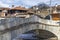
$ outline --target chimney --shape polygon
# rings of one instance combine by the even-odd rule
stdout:
[[[14,7],[14,5],[11,6]]]

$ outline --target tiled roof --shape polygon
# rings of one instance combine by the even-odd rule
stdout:
[[[1,7],[0,10],[9,10],[10,8]]]
[[[18,7],[10,8],[13,10],[28,10],[26,8],[19,6]]]

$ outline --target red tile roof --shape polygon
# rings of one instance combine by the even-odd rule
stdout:
[[[23,7],[19,6],[17,7],[12,8],[12,10],[29,10]]]
[[[11,8],[7,8],[1,7],[3,8],[0,8],[2,10],[9,10]]]

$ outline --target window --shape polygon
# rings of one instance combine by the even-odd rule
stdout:
[[[1,10],[0,10],[1,13],[3,11]]]

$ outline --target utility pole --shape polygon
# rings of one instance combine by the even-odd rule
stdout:
[[[50,15],[50,20],[52,20],[52,15],[51,17],[52,12],[51,3],[52,0],[50,0],[50,13],[49,11]]]

